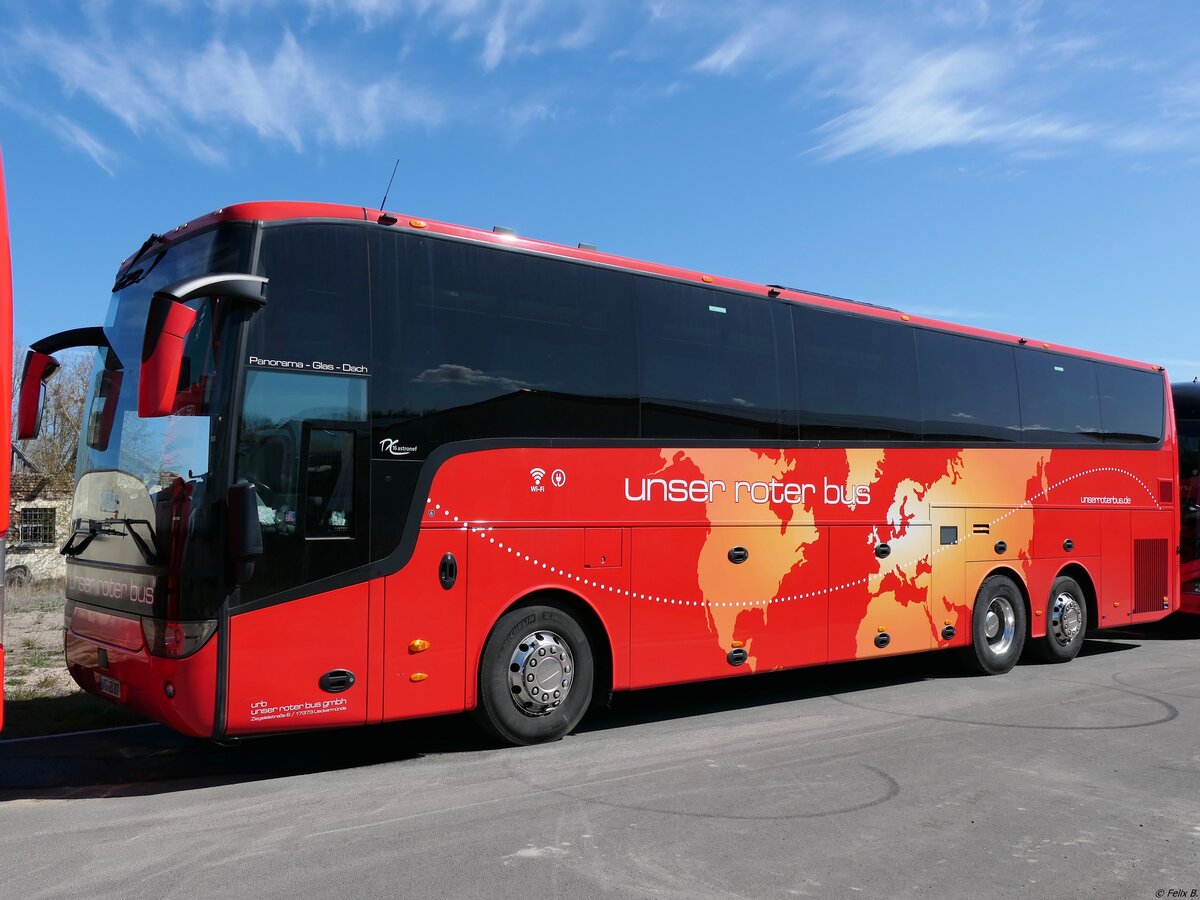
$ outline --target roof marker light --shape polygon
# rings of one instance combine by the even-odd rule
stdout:
[[[425,221],[418,219],[411,219],[408,223],[410,227],[417,229],[423,229],[427,227],[427,223]]]
[[[902,321],[910,321],[911,317],[909,315],[905,314],[901,314],[901,317],[900,317]]]
[[[702,281],[707,284],[713,283],[714,281],[713,277],[709,275],[702,275]]]

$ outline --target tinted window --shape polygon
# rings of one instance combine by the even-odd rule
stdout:
[[[362,374],[369,357],[370,333],[366,229],[360,226],[316,223],[264,228],[258,273],[269,278],[266,306],[252,316],[247,349],[249,366],[287,368]]]
[[[1091,361],[1024,348],[1016,354],[1018,372],[1023,433],[1026,442],[1090,442],[1102,438],[1099,400],[1095,369]]]
[[[254,484],[265,553],[257,559],[251,581],[242,587],[241,600],[247,602],[350,569],[366,562],[366,540],[357,541],[356,517],[365,504],[365,477],[355,473],[366,471],[364,458],[356,457],[356,430],[365,439],[367,379],[363,377],[252,370],[247,373],[244,407],[239,428],[235,478]]]
[[[1117,441],[1133,441],[1155,443],[1161,439],[1164,414],[1164,381],[1161,375],[1098,362],[1093,364],[1096,371],[1100,395],[1101,417],[1106,440]]]
[[[306,537],[353,537],[357,526],[357,512],[355,508],[355,432],[346,430],[318,427],[308,429],[306,459],[306,501],[304,530]]]
[[[1021,440],[1021,425],[1013,347],[953,334],[917,330],[916,335],[919,362],[921,406],[926,440],[949,439],[1016,441]]]
[[[920,422],[914,328],[867,317],[840,314],[797,305],[793,310],[793,328],[796,342],[799,391],[800,434],[803,439],[869,440],[916,440],[920,434]]]
[[[380,457],[380,447],[413,447],[407,457],[420,459],[444,442],[493,437],[635,437],[637,432],[636,369],[629,276],[621,273],[476,246],[383,233],[376,236],[376,363],[379,368],[375,452]]]
[[[642,437],[670,439],[779,439],[786,405],[781,383],[773,317],[775,304],[688,285],[640,277],[636,282],[638,313],[638,340],[641,361]]]
[[[1200,419],[1180,418],[1177,422],[1178,431],[1180,494],[1179,502],[1181,517],[1181,548],[1182,560],[1185,564],[1200,559]],[[1186,575],[1185,590],[1195,591],[1196,579]],[[1187,401],[1187,410],[1189,414],[1195,411],[1191,403]],[[1176,398],[1177,410],[1180,399],[1177,393]]]

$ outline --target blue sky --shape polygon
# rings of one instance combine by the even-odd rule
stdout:
[[[18,341],[101,320],[116,264],[147,236],[232,202],[263,199],[318,200],[376,206],[399,157],[389,210],[486,228],[502,223],[530,236],[765,282],[780,283],[1167,365],[1177,381],[1200,375],[1200,348],[1190,329],[1200,291],[1200,3],[946,0],[847,3],[768,0],[162,0],[76,3],[0,1],[0,132],[9,190]]]

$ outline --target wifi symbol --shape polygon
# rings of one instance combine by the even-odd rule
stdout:
[[[530,470],[530,474],[533,479],[535,485],[540,485],[546,473],[545,470],[539,467],[536,467]]]

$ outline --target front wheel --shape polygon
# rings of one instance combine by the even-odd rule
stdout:
[[[475,718],[485,729],[506,744],[523,745],[559,740],[576,726],[591,702],[594,669],[593,656],[585,630],[571,614],[556,606],[538,605],[514,609],[500,618],[487,640],[481,660]]]
[[[1087,603],[1080,585],[1072,578],[1064,576],[1056,579],[1052,586],[1047,605],[1047,630],[1045,636],[1032,647],[1039,658],[1046,662],[1057,663],[1068,662],[1078,654],[1082,646],[1087,626]]]
[[[986,578],[979,589],[973,608],[972,629],[973,645],[965,650],[965,657],[968,667],[979,674],[1004,674],[1013,668],[1021,654],[1027,629],[1025,605],[1019,588],[1009,576],[998,574]]]

